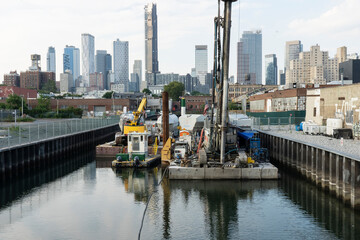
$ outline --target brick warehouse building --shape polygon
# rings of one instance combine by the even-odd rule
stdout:
[[[122,111],[125,106],[129,111],[133,111],[137,109],[138,105],[141,102],[136,99],[51,99],[51,108],[54,112],[58,109],[65,109],[71,107],[83,109],[83,113],[85,116],[89,112],[107,112],[118,111],[118,110]],[[29,99],[29,104],[31,108],[37,107],[38,99]]]

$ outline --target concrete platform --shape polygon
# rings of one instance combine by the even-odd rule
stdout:
[[[228,179],[237,180],[241,179],[248,180],[257,180],[278,179],[278,169],[270,163],[266,163],[264,164],[260,164],[259,167],[251,168],[199,168],[187,167],[169,166],[169,179],[188,180],[230,180]]]

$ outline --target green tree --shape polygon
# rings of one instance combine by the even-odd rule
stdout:
[[[43,113],[48,112],[52,109],[50,107],[51,103],[50,105],[50,100],[51,99],[47,98],[41,96],[38,100],[37,106],[33,109],[38,113]]]
[[[144,88],[142,92],[148,95],[150,95],[152,92],[147,88],[145,88],[145,90]]]
[[[178,101],[180,96],[182,96],[184,89],[185,89],[183,84],[179,82],[171,82],[171,83],[167,85],[164,87],[164,91],[168,93],[170,97],[171,98],[175,101]]]
[[[42,88],[40,92],[43,93],[57,92],[56,82],[54,80],[50,80],[46,82]]]
[[[201,93],[197,91],[193,91],[192,93],[191,91],[191,96],[196,96],[203,95]]]
[[[233,102],[229,102],[228,105],[228,109],[231,110],[241,110],[241,106],[238,104]]]
[[[22,98],[20,96],[13,94],[12,94],[7,98],[6,103],[8,109],[20,109],[22,104]]]
[[[107,92],[101,97],[107,99],[111,99],[112,98],[112,94],[115,92],[112,91],[108,91],[110,92]]]

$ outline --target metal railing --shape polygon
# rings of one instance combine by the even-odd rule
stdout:
[[[298,128],[301,122],[305,121],[305,117],[281,117],[277,118],[273,117],[269,117],[267,118],[252,118],[252,127],[253,129],[266,130],[287,131],[293,131],[298,130]]]
[[[18,145],[25,144],[60,136],[70,134],[74,134],[80,132],[108,126],[116,124],[120,121],[118,117],[110,117],[108,118],[77,119],[64,120],[60,121],[50,121],[35,123],[37,122],[26,124],[14,124],[9,127],[0,127],[0,148],[6,148]]]

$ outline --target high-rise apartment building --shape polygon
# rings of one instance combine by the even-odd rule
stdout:
[[[300,40],[296,40],[292,41],[288,41],[286,42],[285,53],[285,63],[284,65],[285,71],[290,68],[290,61],[292,60],[299,59],[299,55],[303,50],[303,45],[302,45]]]
[[[335,57],[337,58],[339,64],[343,62],[347,61],[347,48],[348,47],[345,46],[337,48],[337,53]]]
[[[78,78],[79,78],[80,74],[80,51],[79,49],[74,47],[75,46],[70,46],[66,45],[65,49],[64,47],[63,62],[63,73],[66,73],[68,69],[69,70],[73,78],[73,86],[75,86],[75,83]]]
[[[158,38],[157,15],[157,5],[153,3],[150,3],[145,6],[145,79],[148,85],[156,85],[156,75],[159,71],[158,52]]]
[[[103,82],[104,89],[108,89],[109,84],[107,76],[108,76],[109,71],[111,71],[111,55],[106,53],[108,52],[105,50],[98,50],[96,51],[95,64],[95,72],[100,73],[102,73],[104,84]]]
[[[8,74],[4,74],[4,80],[3,84],[7,86],[13,86],[20,87],[20,75],[16,72],[18,71],[10,71],[10,73]]]
[[[82,53],[81,51],[82,61],[82,80],[85,86],[89,86],[89,78],[90,74],[95,72],[95,45],[94,38],[91,34],[85,33],[81,35]]]
[[[260,29],[256,31],[243,31],[242,37],[238,43],[237,50],[237,82],[241,84],[262,84],[262,33]]]
[[[47,70],[48,72],[52,72],[56,73],[56,56],[55,49],[54,47],[50,47],[48,48],[47,57]]]
[[[277,68],[278,70],[277,63],[277,58],[275,54],[267,54],[269,55],[265,55],[265,84],[268,85],[277,85]]]
[[[128,45],[129,45],[127,41],[120,41],[118,38],[117,40],[113,42],[113,62],[114,66],[113,70],[115,75],[115,83],[118,84],[124,84],[125,88],[125,92],[126,91],[128,90],[129,76],[129,49]]]
[[[207,45],[196,45],[195,48],[195,65],[196,77],[198,77],[200,84],[205,85],[206,83],[206,75],[208,72],[208,50]]]
[[[319,45],[311,47],[309,52],[301,52],[299,55],[299,59],[295,59],[290,61],[290,66],[286,74],[286,84],[288,87],[292,87],[296,85],[309,83],[314,84],[324,84],[327,82],[336,81],[338,77],[339,70],[338,69],[338,62],[337,58],[333,59],[329,59],[329,55],[327,51],[321,51]]]

